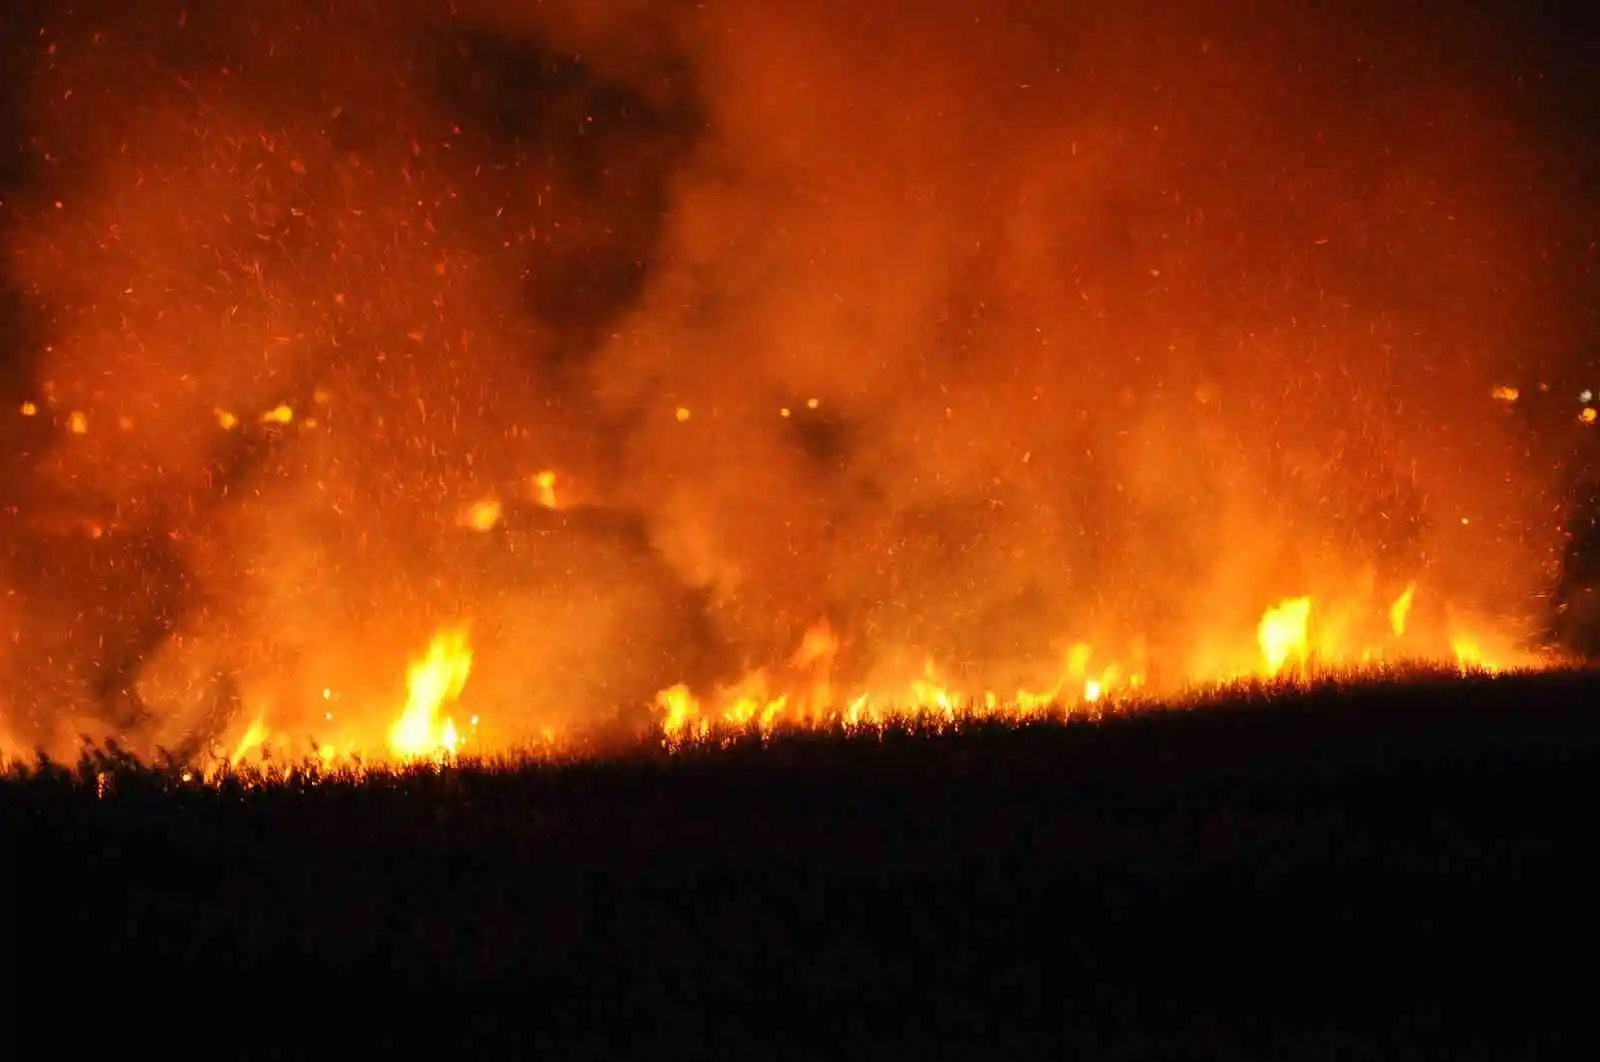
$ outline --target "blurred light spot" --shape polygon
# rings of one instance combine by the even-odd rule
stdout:
[[[477,531],[488,532],[498,525],[502,512],[502,505],[497,499],[487,498],[475,503],[467,509],[460,519],[458,523]]]
[[[1508,403],[1515,403],[1519,398],[1521,394],[1518,388],[1506,386],[1497,386],[1492,390],[1491,395],[1495,400]]]
[[[686,407],[681,406],[676,409],[675,414],[676,419],[680,422],[687,422],[692,416],[691,411]]]
[[[24,401],[20,407],[20,411],[23,416],[30,417],[35,416],[38,411],[37,405],[31,401]]]
[[[68,423],[69,429],[73,434],[80,435],[86,434],[88,430],[88,424],[86,416],[82,412],[74,411],[69,414]]]
[[[536,474],[534,481],[537,500],[542,507],[553,509],[557,507],[556,485],[557,481],[556,473],[551,470],[545,470]]]

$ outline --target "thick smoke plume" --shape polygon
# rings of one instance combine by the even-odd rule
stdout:
[[[56,12],[30,42],[24,95],[31,182],[8,201],[9,273],[33,328],[32,418],[10,428],[28,459],[15,487],[7,681],[11,730],[46,744],[86,721],[169,746],[190,740],[231,704],[312,719],[329,700],[394,705],[408,659],[441,625],[474,625],[473,707],[513,731],[632,705],[679,679],[708,684],[790,654],[808,627],[827,617],[857,678],[929,656],[992,684],[1021,681],[1080,639],[1179,681],[1224,671],[1249,651],[1263,606],[1296,593],[1377,609],[1416,582],[1418,615],[1512,638],[1532,630],[1559,556],[1559,476],[1489,394],[1498,383],[1552,378],[1573,309],[1555,296],[1562,203],[1531,103],[1494,51],[1495,27],[1409,21],[1390,4],[1344,27],[1297,6],[1242,2],[1189,5],[934,2],[313,4],[268,0]],[[501,533],[464,530],[461,514],[491,495],[507,510]],[[535,475],[554,469],[565,518],[541,510]]]

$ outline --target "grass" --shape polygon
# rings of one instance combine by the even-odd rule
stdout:
[[[239,1018],[224,1054],[293,1058],[325,1022],[318,1045],[570,1057],[729,1053],[768,1057],[1350,1057],[1518,1057],[1581,1031],[1580,981],[1560,977],[1558,956],[1588,920],[1596,878],[1587,868],[1600,758],[1600,677],[1572,671],[1478,679],[1414,674],[1380,685],[1255,686],[1219,694],[1201,710],[1147,710],[1083,720],[904,722],[866,730],[723,734],[678,749],[642,748],[606,759],[232,774],[203,785],[184,764],[142,765],[112,749],[88,750],[78,764],[19,767],[0,780],[0,850],[6,853],[12,955],[77,956],[109,1007],[119,986],[154,984],[192,1022],[225,990]]]

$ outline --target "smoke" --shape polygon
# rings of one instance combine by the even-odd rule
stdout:
[[[160,740],[183,740],[218,697],[293,714],[306,702],[394,703],[406,661],[439,625],[469,619],[482,635],[475,705],[521,724],[588,716],[676,681],[742,667],[783,658],[821,616],[842,631],[857,674],[925,655],[1003,682],[1081,638],[1193,678],[1250,642],[1261,607],[1289,594],[1381,600],[1418,581],[1425,601],[1516,634],[1534,622],[1560,550],[1557,475],[1487,396],[1496,383],[1552,377],[1575,308],[1558,301],[1560,189],[1543,176],[1547,147],[1486,26],[1411,22],[1384,6],[1356,29],[1271,4],[1125,5],[1095,14],[1048,2],[545,3],[493,0],[413,10],[279,1],[53,13],[32,44],[25,100],[35,181],[9,208],[9,272],[35,320],[40,439],[25,506],[110,528],[100,568],[66,545],[48,565],[13,563],[14,597],[39,604],[106,598],[104,568],[137,569],[141,587],[45,622],[13,607],[15,632],[85,661],[62,706],[135,673]],[[486,495],[532,507],[532,476],[557,469],[564,497],[638,519],[649,549],[611,533],[485,539],[457,526],[462,510]],[[11,688],[36,701],[63,667],[55,650],[13,653]],[[117,664],[83,647],[129,625],[148,628]],[[68,709],[31,708],[40,741]]]

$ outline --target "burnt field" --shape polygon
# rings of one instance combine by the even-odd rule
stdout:
[[[1241,692],[1214,706],[1084,723],[792,736],[584,763],[459,767],[206,785],[99,755],[72,767],[13,773],[0,788],[11,982],[82,1009],[108,1030],[161,1028],[232,1057],[301,1057],[333,1050],[453,1050],[458,1056],[911,1057],[1529,1057],[1570,1050],[1585,1026],[1581,968],[1587,960],[1596,876],[1587,868],[1600,775],[1600,675],[1562,674]]]

